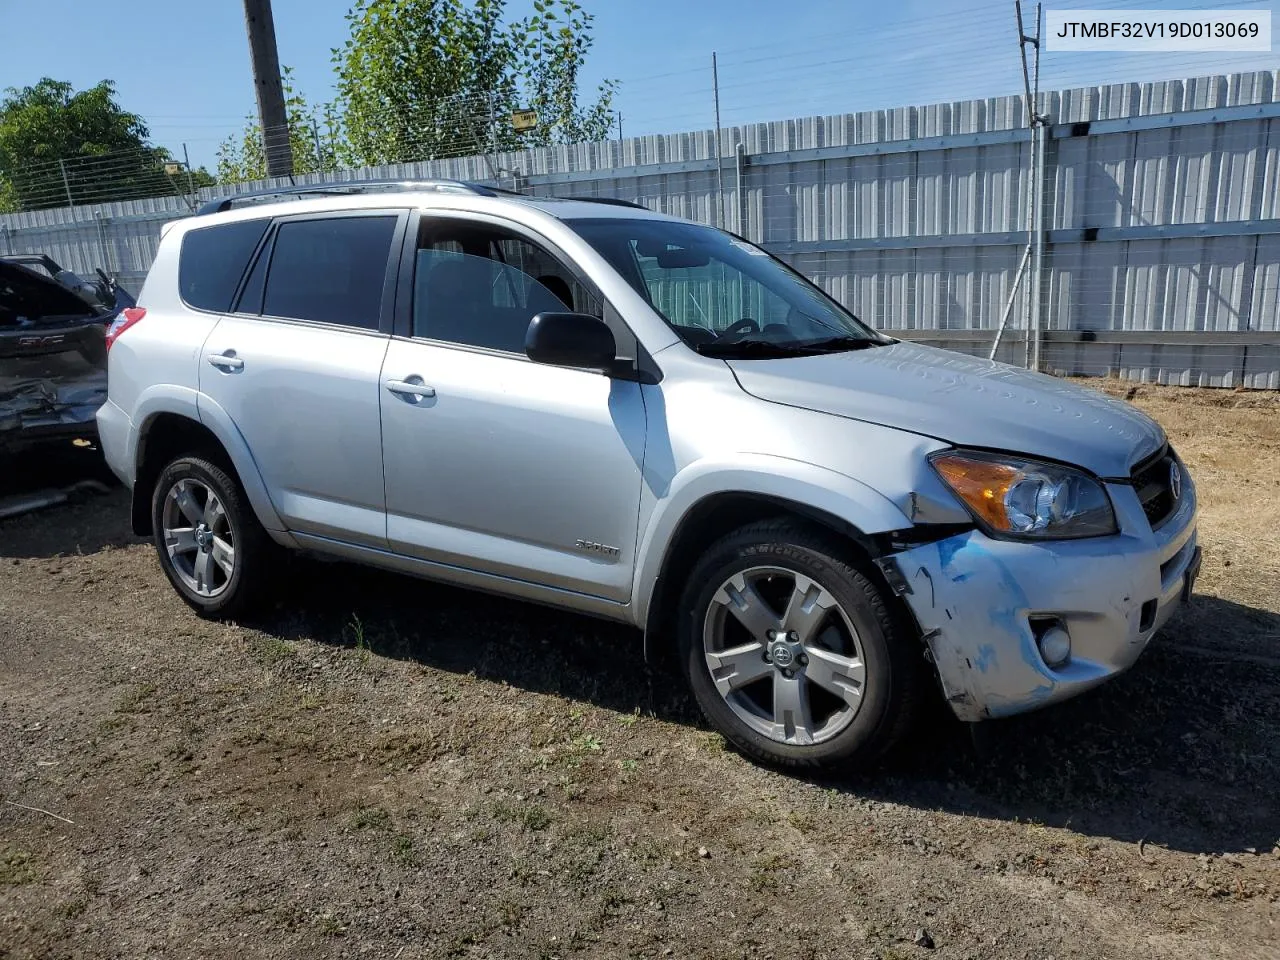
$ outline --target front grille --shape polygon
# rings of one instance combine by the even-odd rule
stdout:
[[[1177,499],[1173,485],[1173,470],[1182,470],[1171,448],[1167,449],[1153,459],[1137,466],[1131,476],[1133,486],[1152,529],[1156,529],[1168,519],[1177,507]]]

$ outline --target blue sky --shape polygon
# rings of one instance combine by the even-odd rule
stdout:
[[[727,124],[1015,93],[1022,87],[1012,0],[581,0],[597,19],[588,82],[610,77],[622,81],[617,101],[626,135],[698,129],[713,125],[710,52],[719,54],[722,120]],[[239,129],[254,107],[241,0],[116,0],[107,4],[80,0],[0,0],[0,18],[7,41],[0,63],[0,88],[31,84],[46,74],[84,88],[104,78],[116,80],[122,105],[147,119],[155,142],[177,151],[187,142],[194,162],[213,166],[218,141]],[[1265,54],[1046,54],[1042,64],[1042,88],[1280,67],[1280,52]],[[330,49],[345,41],[347,0],[273,0],[281,62],[293,67],[298,88],[314,103],[333,97]],[[1183,9],[1272,9],[1274,29],[1280,33],[1280,0],[1145,0],[1071,0],[1046,3],[1046,8]],[[512,17],[527,14],[532,0],[508,0]]]

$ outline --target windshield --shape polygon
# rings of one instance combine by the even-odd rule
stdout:
[[[632,218],[568,220],[568,224],[595,248],[654,307],[685,342],[703,354],[748,358],[854,349],[878,345],[886,341],[799,274],[754,245],[711,227],[675,221]]]

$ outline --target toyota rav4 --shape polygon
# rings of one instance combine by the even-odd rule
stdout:
[[[741,237],[624,203],[526,197],[442,180],[415,184],[337,184],[291,200],[224,200],[167,227],[138,302],[108,329],[109,398],[97,415],[105,456],[133,493],[133,528],[153,538],[161,567],[181,597],[204,616],[238,618],[270,589],[276,550],[309,551],[623,621],[643,629],[647,656],[676,658],[709,722],[748,755],[780,765],[827,764],[872,758],[903,732],[931,684],[966,722],[1013,714],[1073,697],[1127,669],[1190,591],[1199,565],[1194,486],[1159,426],[1129,405],[1060,380],[895,339],[872,329],[786,264]]]

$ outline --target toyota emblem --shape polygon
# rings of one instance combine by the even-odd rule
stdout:
[[[1176,501],[1180,499],[1182,482],[1181,471],[1179,464],[1175,461],[1171,461],[1170,466],[1169,485],[1172,497]]]

